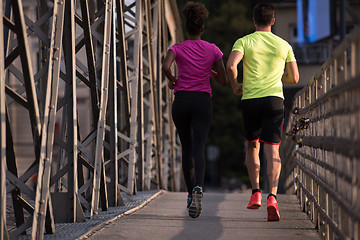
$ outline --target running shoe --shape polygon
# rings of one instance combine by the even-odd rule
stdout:
[[[192,201],[189,208],[189,216],[193,218],[196,218],[200,216],[202,209],[202,203],[203,191],[201,186],[197,186],[193,188],[192,195]]]
[[[270,196],[267,201],[267,220],[270,221],[278,221],[280,220],[280,216],[278,208],[278,204],[276,198],[274,196]]]
[[[254,192],[256,193],[252,194],[249,202],[247,206],[248,209],[258,209],[261,205],[261,192]]]
[[[189,208],[191,204],[192,200],[192,195],[188,194],[187,199],[187,208]]]

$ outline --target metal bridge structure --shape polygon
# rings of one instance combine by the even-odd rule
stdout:
[[[31,228],[31,239],[42,239],[45,233],[54,233],[54,222],[84,222],[86,213],[92,218],[97,217],[99,209],[106,211],[109,206],[123,205],[122,192],[132,195],[139,191],[154,189],[164,189],[178,192],[181,187],[181,172],[179,143],[171,118],[172,95],[161,72],[161,63],[170,45],[182,40],[182,35],[178,10],[175,0],[108,0],[104,1],[46,0],[31,1],[25,0],[5,0],[0,5],[0,76],[1,176],[1,210],[0,233],[1,239],[15,238]],[[31,135],[31,160],[28,166],[18,162],[23,148],[14,144],[26,138],[26,131]],[[14,226],[8,227],[6,205],[12,205],[11,213],[14,217]],[[12,118],[18,110],[24,112],[21,125]],[[30,185],[32,179],[36,188]],[[17,130],[22,127],[21,133]]]
[[[290,194],[296,193],[299,198],[302,210],[306,213],[315,225],[323,239],[360,239],[360,106],[360,28],[356,27],[332,53],[329,58],[304,88],[298,92],[294,99],[293,108],[281,147],[281,155],[284,167],[281,178],[285,179],[286,192]]]
[[[169,46],[182,40],[181,25],[176,0],[79,0],[4,0],[0,6],[0,141],[1,152],[0,181],[1,204],[0,239],[14,239],[30,230],[32,239],[43,239],[45,234],[54,234],[56,222],[71,223],[85,222],[89,218],[95,219],[100,212],[123,204],[122,193],[134,195],[139,191],[158,189],[180,191],[182,187],[180,145],[171,118],[172,95],[161,72],[161,63]],[[302,209],[314,223],[323,239],[360,239],[360,29],[356,28],[334,51],[308,85],[296,95],[281,147],[281,156],[283,163],[282,178],[287,194],[297,194]]]

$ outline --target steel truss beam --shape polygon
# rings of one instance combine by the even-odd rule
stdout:
[[[5,181],[6,177],[5,173],[6,153],[6,120],[5,113],[6,115],[5,104],[5,82],[4,63],[3,58],[4,60],[4,52],[0,51],[0,60],[1,58],[0,65],[0,156],[1,160],[0,165],[1,163],[0,176],[0,195],[1,193],[0,200],[1,205],[0,228],[0,239],[9,239],[9,237],[6,225],[6,188]],[[0,49],[4,49],[4,44],[3,39],[4,41],[3,30],[3,14],[2,3],[0,6]]]
[[[123,204],[121,192],[131,195],[138,191],[161,188],[175,191],[180,190],[180,151],[178,139],[171,119],[171,108],[172,96],[161,73],[161,64],[169,45],[182,39],[173,32],[178,32],[170,22],[180,20],[177,15],[176,2],[172,0],[137,0],[125,2],[121,0],[91,1],[62,0],[58,1],[37,0],[36,17],[31,16],[30,10],[24,12],[21,0],[8,1],[0,25],[0,47],[5,61],[0,61],[1,159],[1,239],[8,239],[5,211],[5,195],[11,193],[16,224],[9,233],[10,238],[16,237],[32,226],[32,239],[43,239],[44,232],[53,234],[55,222],[86,222],[85,213],[94,218],[98,215],[99,207],[103,210]],[[12,118],[14,107],[27,110],[31,129],[33,150],[32,164],[20,174],[19,153],[14,145],[18,137],[14,131],[17,127]],[[27,183],[37,175],[36,190]],[[90,118],[83,115],[85,102]],[[40,62],[35,62],[31,57],[38,54]]]

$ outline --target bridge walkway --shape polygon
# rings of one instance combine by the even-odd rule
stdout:
[[[249,197],[249,193],[231,193],[205,192],[203,202],[203,211],[200,217],[195,219],[190,218],[187,214],[187,210],[185,205],[186,193],[182,192],[167,192],[165,191],[142,208],[130,215],[126,215],[113,221],[104,227],[82,237],[82,239],[102,240],[123,239],[131,240],[132,239],[170,239],[174,240],[187,239],[222,239],[226,240],[239,239],[272,239],[276,240],[303,239],[311,240],[320,238],[318,233],[314,226],[305,213],[300,210],[300,206],[298,200],[295,195],[279,195],[278,198],[281,218],[280,222],[268,222],[266,218],[266,197],[263,193],[262,207],[258,210],[250,210],[246,209]]]

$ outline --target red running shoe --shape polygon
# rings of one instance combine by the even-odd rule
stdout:
[[[280,220],[280,216],[278,208],[278,204],[276,198],[274,196],[270,196],[267,201],[267,220],[270,221],[278,221]]]
[[[261,205],[261,192],[257,192],[253,194],[252,193],[250,200],[250,201],[247,206],[248,209],[258,209]]]

